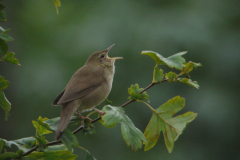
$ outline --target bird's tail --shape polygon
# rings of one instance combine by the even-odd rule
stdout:
[[[77,108],[76,109],[74,101],[73,101],[66,103],[62,105],[62,108],[61,112],[60,121],[55,135],[55,139],[58,140],[60,139],[62,135],[70,120],[74,113],[76,112]]]

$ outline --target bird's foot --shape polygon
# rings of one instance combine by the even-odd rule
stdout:
[[[98,108],[92,108],[99,113],[101,117],[106,113],[104,112],[103,112],[97,109]]]

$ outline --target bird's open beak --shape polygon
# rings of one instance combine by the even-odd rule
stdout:
[[[113,61],[117,60],[118,59],[124,59],[121,57],[114,57],[112,58],[108,57],[108,55],[107,55],[107,59],[108,58],[112,60]],[[116,44],[111,45],[111,46],[107,48],[107,53],[108,54],[109,50]]]

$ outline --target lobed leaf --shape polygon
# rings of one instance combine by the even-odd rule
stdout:
[[[171,153],[173,149],[174,145],[174,143],[182,133],[187,124],[192,121],[196,118],[197,114],[192,112],[188,112],[182,115],[177,116],[175,117],[171,117],[174,115],[184,107],[185,103],[184,97],[183,99],[178,96],[171,99],[167,102],[155,110],[153,111],[153,115],[148,125],[145,130],[144,134],[146,137],[148,142],[145,146],[144,150],[146,151],[150,149],[155,145],[159,138],[161,132],[163,132],[165,144],[167,148],[169,153]]]
[[[143,144],[145,144],[144,150],[146,151],[151,149],[157,142],[159,138],[160,134],[160,121],[157,115],[158,114],[153,114],[148,125],[147,126],[144,132],[144,134],[146,138],[148,143],[143,142]]]
[[[156,65],[166,65],[171,68],[176,68],[174,69],[182,70],[183,66],[184,62],[185,64],[185,59],[181,56],[187,53],[186,51],[175,54],[167,58],[164,57],[158,53],[153,51],[142,51],[141,55],[142,54],[147,55],[151,57],[156,63]]]
[[[163,70],[156,67],[154,69],[153,75],[153,79],[152,83],[156,83],[161,82],[164,78]]]
[[[178,81],[184,83],[188,84],[189,85],[198,89],[199,89],[199,86],[197,81],[192,81],[191,79],[185,78],[179,78]]]
[[[197,63],[189,61],[190,62],[188,62],[183,65],[183,69],[181,73],[180,72],[181,76],[183,74],[187,74],[191,72],[194,68],[196,69],[198,67],[202,66],[201,63]]]
[[[0,59],[3,61],[10,62],[10,63],[19,65],[20,66],[21,66],[18,59],[14,58],[15,53],[11,52],[8,53]]]
[[[36,129],[36,132],[41,136],[45,134],[48,134],[53,133],[47,129],[50,129],[50,126],[47,124],[43,122],[49,119],[45,118],[42,118],[40,115],[39,118],[37,121],[32,121],[33,124]]]
[[[119,107],[115,107],[108,105],[107,106],[103,106],[105,107],[101,110],[105,113],[102,118],[104,127],[107,127],[111,128],[115,126],[119,123],[121,124],[121,128],[123,137],[128,146],[131,146],[132,150],[136,151],[140,148],[142,147],[142,141],[145,141],[147,144],[147,141],[145,137],[141,131],[137,128],[135,127],[133,123],[129,117],[125,115],[123,108]]]
[[[8,148],[12,148],[12,145],[16,145],[15,146],[19,148],[17,149],[23,150],[21,151],[26,152],[30,149],[27,149],[24,145],[17,143],[19,142],[12,141],[8,141],[4,139],[1,139],[0,140],[3,140],[5,142],[5,146],[10,147]]]
[[[4,78],[5,77],[0,76],[0,90],[3,90],[7,88],[10,84],[11,83]]]
[[[130,96],[128,99],[143,100],[144,100],[144,99],[148,101],[148,99],[149,95],[145,92],[144,92],[140,94],[141,91],[143,91],[143,88],[139,88],[139,85],[137,84],[133,85],[132,84],[130,88],[128,88],[128,92]]]
[[[92,156],[90,152],[87,150],[86,149],[86,154],[84,160],[98,160],[96,158]]]
[[[72,146],[77,146],[75,147],[79,146],[79,145],[78,141],[76,137],[70,130],[66,129],[64,132],[62,138],[61,136],[61,140],[66,147],[67,147],[69,151],[73,152]]]
[[[166,78],[168,82],[177,82],[178,78],[177,74],[174,72],[169,71],[171,72],[167,73],[166,72],[165,78]]]
[[[7,99],[5,96],[4,92],[1,90],[0,91],[0,105],[3,109],[5,112],[5,121],[9,120],[8,119],[8,116],[11,109],[11,104]]]
[[[61,5],[60,0],[53,0],[53,1],[57,14],[59,14],[58,11],[58,7],[62,6]]]

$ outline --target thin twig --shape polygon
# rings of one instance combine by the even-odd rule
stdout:
[[[152,83],[141,91],[140,94],[154,86],[155,85],[166,81],[169,79],[163,79],[165,80],[160,81],[162,82]],[[34,147],[20,156],[18,159],[20,159],[20,158],[29,154],[36,150],[38,146],[36,146]],[[54,141],[47,143],[46,142],[46,146],[49,146],[61,143],[63,142],[60,140],[56,140],[58,141]],[[131,103],[137,101],[133,99],[131,100],[130,100],[120,106],[120,107],[124,107],[130,104]],[[81,126],[74,131],[71,133],[75,134],[82,130],[83,128],[83,126]],[[92,123],[94,123],[100,120],[102,118],[100,117],[98,118],[97,118],[93,120],[92,119]]]

